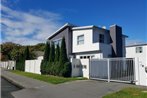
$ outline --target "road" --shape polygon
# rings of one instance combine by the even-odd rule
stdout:
[[[4,98],[14,98],[11,94],[11,92],[16,91],[21,89],[17,87],[9,82],[3,78],[1,78],[1,97]]]

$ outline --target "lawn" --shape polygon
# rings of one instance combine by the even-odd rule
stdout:
[[[133,87],[129,87],[131,88],[126,88],[119,91],[115,93],[109,94],[103,97],[104,98],[147,98],[147,88],[146,90],[144,89]]]
[[[42,75],[31,73],[19,71],[15,70],[16,71],[12,71],[13,73],[28,77],[39,80],[49,83],[56,84],[58,84],[71,81],[79,80],[83,80],[86,78],[78,77],[67,78],[56,76],[46,75]]]

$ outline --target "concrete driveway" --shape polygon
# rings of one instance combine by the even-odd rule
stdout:
[[[23,89],[12,93],[12,95],[16,98],[100,98],[104,95],[114,92],[126,87],[135,86],[133,85],[121,83],[117,83],[111,82],[110,83],[101,81],[88,80],[84,80],[69,82],[61,84],[56,85],[50,84],[40,81],[29,78],[23,76],[17,75],[13,73],[7,71],[3,71],[2,74],[5,78],[7,78],[13,82],[18,83],[18,84],[23,86],[25,88]]]

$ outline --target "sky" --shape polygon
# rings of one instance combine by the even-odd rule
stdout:
[[[1,22],[0,20],[1,28],[1,43],[8,42],[14,42],[19,44],[28,45],[33,45],[38,43],[45,42],[47,38],[59,28],[67,22],[78,26],[93,25],[100,26],[98,27],[106,26],[107,29],[109,29],[111,25],[116,24],[122,27],[123,33],[124,34],[128,36],[129,36],[126,41],[127,45],[131,44],[140,43],[147,43],[147,0],[1,0],[1,5],[0,3],[1,11]]]

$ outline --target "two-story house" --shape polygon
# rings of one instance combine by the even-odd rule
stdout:
[[[105,28],[101,28],[93,25],[89,26],[77,26],[67,23],[59,29],[48,38],[49,41],[53,41],[55,44],[55,45],[59,44],[60,46],[62,37],[65,37],[67,52],[69,58],[76,58],[80,59],[93,58],[102,58],[119,57],[125,57],[125,38],[128,37],[122,34],[122,29],[120,26],[114,25],[110,26],[110,30],[109,30]]]

